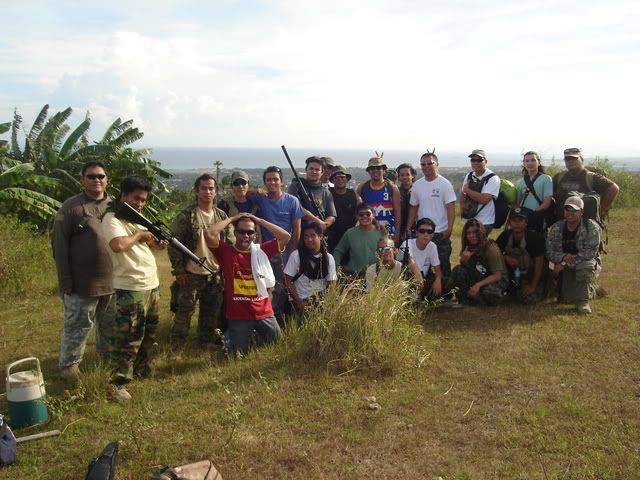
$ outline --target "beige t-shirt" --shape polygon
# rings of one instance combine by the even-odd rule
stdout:
[[[365,274],[366,290],[368,293],[372,289],[377,277],[380,277],[380,281],[386,284],[389,284],[401,277],[402,269],[402,263],[396,260],[392,269],[387,269],[385,266],[381,265],[377,274],[377,264],[373,264],[368,267]]]
[[[159,286],[156,262],[152,250],[144,243],[138,242],[128,250],[118,253],[107,247],[113,263],[113,285],[115,289],[135,291],[144,291],[153,289]],[[104,217],[102,222],[103,232],[107,245],[113,239],[118,237],[129,236],[140,230],[146,230],[142,227],[116,218],[113,213],[109,212]]]
[[[219,267],[211,250],[207,247],[203,231],[214,223],[214,212],[212,211],[208,213],[196,207],[196,215],[199,225],[199,237],[195,244],[194,254],[199,258],[205,258],[206,265],[213,271],[218,271]],[[209,275],[210,273],[201,266],[191,260],[187,260],[185,268],[190,273],[201,275]]]

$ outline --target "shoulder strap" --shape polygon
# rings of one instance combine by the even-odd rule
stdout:
[[[496,173],[492,173],[484,177],[481,181],[483,186],[485,186],[489,179],[496,175],[494,174]],[[484,209],[489,202],[482,204],[479,209],[475,212],[474,218]],[[469,176],[471,176],[473,172],[470,172]],[[495,200],[496,199],[492,200],[495,201]]]
[[[593,191],[594,189],[594,176],[595,176],[594,172],[587,170],[586,173],[586,179],[585,177],[587,187],[589,191]]]
[[[534,178],[532,181],[528,174],[524,174],[523,177],[525,183],[528,189],[527,193],[531,193],[534,197],[540,206],[543,202],[542,201],[537,194],[534,187],[534,183],[536,180],[540,175],[539,171]],[[523,204],[524,202],[524,197],[523,199]]]

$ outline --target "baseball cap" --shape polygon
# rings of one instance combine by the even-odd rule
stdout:
[[[569,209],[570,210],[574,211],[583,210],[584,208],[584,203],[582,199],[580,197],[576,196],[571,196],[566,199],[564,203],[564,207]]]
[[[241,179],[245,180],[245,181],[249,182],[249,177],[247,173],[245,171],[241,170],[237,170],[232,172],[231,179],[231,184],[233,184],[236,180]]]
[[[474,149],[468,156],[469,158],[473,156],[477,156],[485,160],[487,159],[485,151],[482,149]]]
[[[529,219],[528,218],[528,217],[530,210],[524,207],[515,207],[511,209],[510,214],[510,218],[520,217]]]
[[[568,148],[564,150],[564,158],[580,158],[582,157],[580,148]]]

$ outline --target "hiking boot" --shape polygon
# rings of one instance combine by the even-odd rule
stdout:
[[[130,394],[124,386],[120,386],[112,384],[110,384],[108,388],[108,398],[113,401],[117,403],[124,403],[130,401],[132,398]]]
[[[79,382],[81,377],[81,373],[78,365],[70,365],[72,366],[65,367],[60,370],[60,376],[64,379],[71,382],[75,383]]]
[[[153,368],[148,365],[144,365],[144,366],[139,367],[134,370],[134,375],[138,378],[144,379],[147,378],[152,378],[155,374],[155,372]]]
[[[592,313],[591,307],[590,306],[588,302],[583,302],[576,305],[576,309],[579,315],[587,315]]]

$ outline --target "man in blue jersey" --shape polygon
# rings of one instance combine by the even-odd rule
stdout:
[[[392,237],[397,246],[400,240],[401,209],[400,204],[400,192],[398,188],[395,184],[384,178],[384,173],[387,167],[382,158],[377,156],[370,159],[366,170],[370,176],[370,180],[359,185],[356,191],[364,203],[370,205],[374,211],[374,215],[378,225],[383,226],[387,229],[389,236]]]

